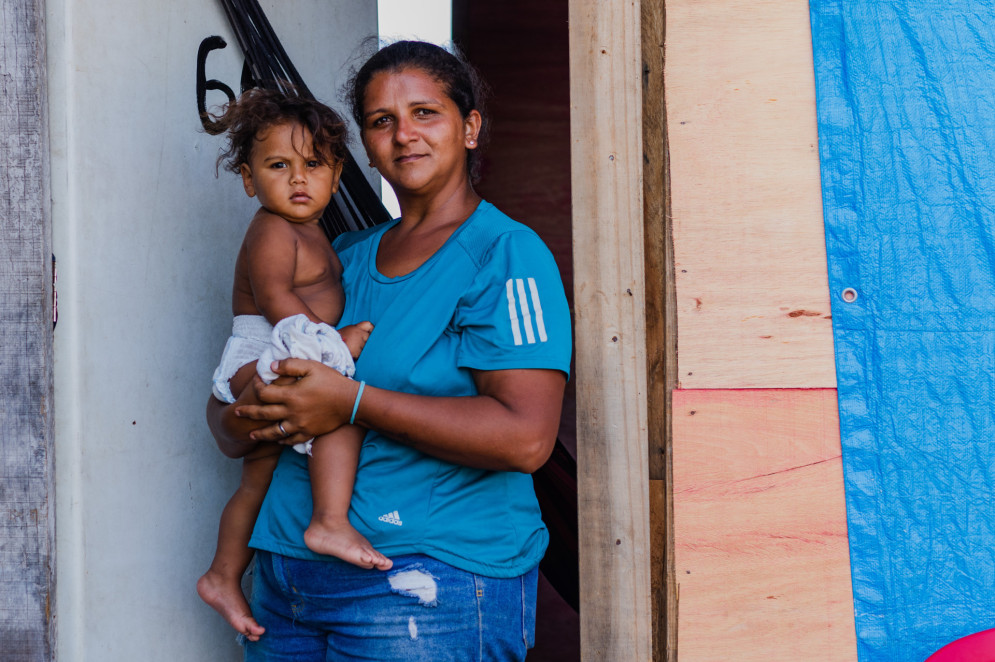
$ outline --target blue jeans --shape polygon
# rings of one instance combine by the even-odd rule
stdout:
[[[343,562],[300,560],[260,551],[256,556],[251,606],[254,617],[267,630],[258,642],[246,642],[245,662],[321,662],[345,660],[460,662],[522,661],[534,641],[537,568],[514,579],[497,579],[471,574],[421,554],[393,557],[394,567],[386,572],[362,569]]]

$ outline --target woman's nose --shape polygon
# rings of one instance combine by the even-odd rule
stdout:
[[[394,134],[394,140],[399,143],[405,143],[411,141],[415,134],[415,128],[413,123],[410,119],[404,118],[400,118],[397,122]]]

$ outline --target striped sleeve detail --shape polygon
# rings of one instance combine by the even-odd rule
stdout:
[[[515,345],[519,346],[526,342],[534,345],[537,341],[542,342],[547,342],[547,335],[544,323],[540,298],[534,278],[529,277],[527,281],[528,285],[528,294],[526,290],[526,279],[507,279],[506,284],[506,291],[511,329]]]

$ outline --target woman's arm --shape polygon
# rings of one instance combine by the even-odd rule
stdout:
[[[566,379],[563,373],[555,370],[520,370],[474,371],[474,378],[479,392],[478,396],[444,398],[413,395],[366,387],[357,414],[357,422],[379,430],[389,437],[423,452],[453,463],[481,468],[531,473],[539,469],[552,452],[558,429]]]
[[[399,442],[446,461],[479,468],[532,473],[547,460],[555,442],[566,377],[558,370],[518,369],[473,372],[479,395],[463,397],[435,397],[403,393],[366,386],[356,415],[356,423],[379,431]],[[237,406],[238,415],[254,419],[281,422],[292,435],[284,439],[275,424],[253,432],[251,439],[292,444],[330,431],[349,421],[359,384],[318,363],[289,359],[279,363],[278,374],[299,378],[294,384],[261,386],[258,391],[259,400],[269,404]]]
[[[228,404],[211,396],[207,404],[206,417],[209,428],[220,450],[227,456],[233,458],[241,458],[254,450],[261,442],[250,437],[251,433],[271,425],[270,420],[253,420],[252,418],[236,415],[236,409],[241,406],[261,404],[256,392],[257,387],[264,385],[261,379],[253,373],[252,380],[241,390],[235,403]],[[287,383],[295,380],[282,378],[273,383]]]
[[[225,404],[211,395],[207,404],[206,415],[208,426],[221,452],[228,457],[233,458],[243,457],[258,446],[258,442],[250,440],[249,433],[261,427],[259,422],[244,418],[238,418],[234,416],[235,405]]]

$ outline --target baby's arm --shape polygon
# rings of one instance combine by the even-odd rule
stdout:
[[[313,323],[323,322],[294,291],[294,277],[297,264],[297,247],[298,235],[288,221],[261,208],[252,221],[245,238],[246,261],[249,281],[257,309],[272,325],[292,315],[305,314]]]

